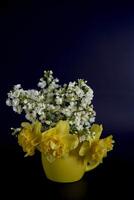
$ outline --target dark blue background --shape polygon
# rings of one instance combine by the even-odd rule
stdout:
[[[105,2],[101,1],[88,1],[88,3],[81,1],[26,1],[3,1],[1,4],[1,43],[2,49],[0,65],[1,65],[1,118],[1,131],[0,142],[4,160],[6,164],[6,156],[14,158],[8,176],[14,178],[18,169],[21,165],[17,164],[20,162],[24,168],[23,174],[21,179],[29,175],[29,180],[35,173],[28,175],[31,171],[31,164],[36,169],[36,160],[24,161],[22,153],[13,137],[10,134],[10,127],[19,125],[23,117],[15,114],[10,108],[5,106],[6,94],[14,84],[21,83],[25,89],[36,88],[36,84],[45,69],[53,69],[54,75],[60,79],[62,83],[72,81],[79,78],[85,78],[94,91],[94,98],[93,102],[97,115],[96,122],[103,124],[104,128],[103,136],[113,133],[116,142],[114,151],[110,155],[104,163],[104,166],[99,168],[88,179],[99,181],[104,171],[103,179],[110,184],[111,179],[111,187],[115,184],[114,179],[117,185],[121,185],[118,194],[120,197],[123,186],[126,190],[126,195],[130,194],[129,191],[131,187],[130,183],[133,176],[134,155],[134,83],[134,6],[127,1],[124,2],[112,1]],[[25,176],[25,171],[28,163],[28,171]],[[40,179],[36,172],[35,179]],[[14,176],[10,176],[13,169]],[[116,193],[116,186],[112,190]],[[108,173],[112,173],[109,178]],[[91,195],[95,191],[91,190]],[[100,185],[96,186],[99,190]],[[106,183],[104,183],[104,188],[106,187]],[[16,178],[16,182],[20,180]]]

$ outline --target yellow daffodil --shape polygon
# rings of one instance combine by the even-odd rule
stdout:
[[[69,131],[69,124],[67,121],[63,121],[61,120],[57,123],[56,127],[50,129],[42,133],[42,138],[40,146],[41,152],[45,154],[49,162],[53,162],[56,158],[60,158],[63,156],[64,156],[69,153],[69,151],[73,150],[74,149],[78,146],[79,141],[77,135],[70,134]]]
[[[91,147],[90,149],[90,153],[89,154],[91,155],[89,155],[91,162],[100,162],[101,164],[103,157],[106,157],[107,156],[107,152],[112,150],[113,148],[113,142],[114,142],[112,138],[112,135],[111,135],[103,139],[101,139],[99,140],[94,142]]]
[[[34,155],[36,147],[39,145],[41,136],[41,123],[37,121],[36,122],[32,124],[25,122],[21,123],[22,129],[18,136],[18,142],[20,146],[22,146],[24,152],[26,152],[26,155],[24,156],[30,156]]]
[[[93,142],[97,141],[97,139],[98,141],[100,137],[103,129],[102,125],[94,124],[93,124],[90,129],[90,131],[93,136],[93,137],[90,136],[87,141],[84,141],[81,146],[79,151],[79,155],[82,156],[84,156],[89,150]]]
[[[90,170],[94,168],[102,162],[103,158],[107,156],[107,152],[112,150],[113,148],[113,144],[114,142],[111,135],[103,139],[99,139],[102,132],[102,125],[93,124],[91,128],[91,133],[95,132],[94,137],[94,138],[89,141],[84,141],[80,148],[79,153],[80,156],[84,156],[85,158],[85,159],[89,165],[88,166],[88,170]]]

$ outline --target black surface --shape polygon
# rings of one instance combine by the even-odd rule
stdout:
[[[0,1],[1,37],[1,45],[2,49],[1,53],[0,66],[1,71],[0,76],[0,121],[1,119],[0,128],[0,169],[1,192],[14,198],[19,198],[23,196],[24,198],[37,196],[38,198],[47,199],[55,198],[60,199],[108,199],[112,198],[127,199],[134,198],[133,192],[134,166],[134,105],[133,107],[134,98],[134,5],[128,1],[121,2],[117,1],[110,1],[106,2],[100,1],[88,1],[88,3],[81,1],[18,1]],[[104,128],[103,137],[112,133],[116,142],[114,149],[99,167],[85,175],[81,181],[70,184],[61,184],[53,183],[47,180],[42,169],[40,158],[38,152],[34,158],[24,158],[23,153],[10,133],[10,127],[18,127],[25,116],[16,115],[10,108],[5,105],[6,94],[14,84],[21,83],[25,89],[35,88],[38,81],[44,69],[52,69],[56,77],[60,79],[62,83],[71,81],[80,78],[88,79],[88,84],[94,89],[94,98],[93,102],[97,115],[96,122],[104,124]]]

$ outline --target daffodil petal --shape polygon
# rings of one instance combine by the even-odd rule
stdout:
[[[38,121],[36,121],[33,125],[33,129],[32,130],[34,134],[38,136],[39,135],[41,134],[41,123]]]
[[[95,140],[98,140],[100,137],[103,130],[103,129],[102,125],[94,124],[91,126],[90,132],[91,130],[91,133],[95,132]]]
[[[47,137],[54,136],[56,133],[56,128],[54,128],[56,127],[52,128],[48,130],[43,132],[42,135],[43,136],[49,136]]]
[[[56,128],[56,133],[59,134],[63,135],[68,134],[69,134],[69,123],[66,121],[61,120],[57,123]]]
[[[111,135],[105,138],[100,140],[100,142],[103,144],[100,144],[104,146],[102,147],[108,150],[106,151],[111,151],[113,148],[113,142],[114,144],[113,136]]]
[[[90,146],[88,141],[87,141],[83,142],[83,143],[80,148],[79,153],[80,156],[84,156],[88,153]]]
[[[69,150],[73,150],[73,149],[77,148],[77,147],[79,143],[78,137],[76,135],[68,134],[64,136],[61,138],[61,139],[65,145],[68,150],[69,152]]]
[[[32,130],[32,125],[30,123],[26,122],[22,122],[21,125],[22,127],[27,129]]]

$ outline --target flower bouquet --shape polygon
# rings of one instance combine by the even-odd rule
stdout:
[[[48,179],[58,182],[73,182],[81,179],[86,171],[90,171],[99,165],[107,154],[107,152],[112,150],[114,142],[111,135],[105,138],[100,139],[101,134],[103,129],[102,125],[96,124],[94,123],[96,114],[92,104],[93,94],[93,90],[87,85],[87,81],[80,79],[77,80],[68,84],[60,85],[58,79],[53,77],[53,71],[44,71],[44,75],[40,80],[38,84],[38,90],[34,89],[26,90],[23,89],[20,84],[14,86],[12,90],[8,93],[8,97],[6,101],[7,105],[12,107],[14,111],[18,113],[18,114],[25,113],[26,122],[22,122],[20,128],[12,128],[12,133],[17,136],[18,143],[22,148],[25,153],[25,156],[33,156],[37,150],[41,152],[41,158],[44,171]]]

